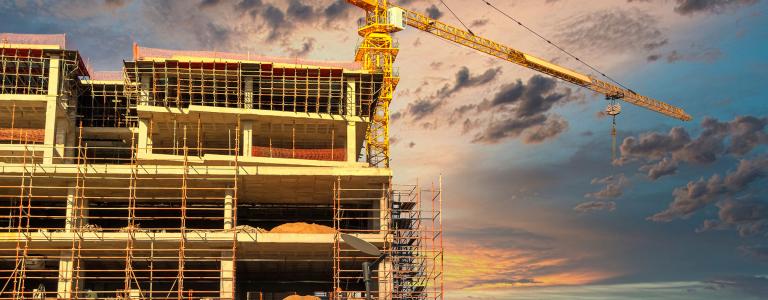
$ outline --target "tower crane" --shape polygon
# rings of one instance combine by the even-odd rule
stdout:
[[[393,65],[399,49],[392,37],[394,33],[410,27],[426,32],[443,39],[571,83],[588,89],[606,96],[610,103],[604,112],[614,118],[614,127],[612,131],[615,155],[615,117],[621,110],[617,100],[621,100],[682,121],[689,121],[693,118],[680,108],[646,96],[641,95],[633,91],[553,63],[492,40],[476,35],[472,32],[438,21],[427,16],[390,3],[386,0],[346,0],[351,4],[363,9],[367,13],[363,25],[358,29],[358,33],[363,39],[355,54],[355,61],[361,62],[364,69],[383,73],[384,78],[378,101],[372,113],[370,125],[366,137],[368,158],[371,165],[389,167],[389,108],[399,77],[394,70]]]

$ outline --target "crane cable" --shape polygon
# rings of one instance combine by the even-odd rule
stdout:
[[[443,0],[439,0],[449,11],[461,24],[470,34],[474,36],[475,35],[471,30],[454,12]]]
[[[551,41],[516,19],[495,6],[486,0],[480,0],[495,10],[519,25],[525,29],[553,46],[567,55],[576,60],[580,62],[592,70],[600,74],[605,78],[627,90],[631,90],[616,80],[589,64],[563,48],[556,44]]]

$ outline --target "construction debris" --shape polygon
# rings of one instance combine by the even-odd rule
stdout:
[[[238,232],[253,233],[261,233],[268,232],[267,230],[259,227],[253,227],[249,225],[239,225],[235,228]]]

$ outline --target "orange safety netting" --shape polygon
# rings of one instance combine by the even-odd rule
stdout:
[[[90,72],[90,79],[92,80],[111,81],[123,81],[123,72],[119,71],[94,71]]]
[[[0,128],[0,141],[7,141],[30,142],[37,142],[41,143],[44,142],[45,133],[44,129],[15,128]]]
[[[5,33],[0,33],[0,44],[25,44],[48,45],[57,45],[64,49],[66,48],[66,39],[65,34],[27,34]]]
[[[164,58],[169,59],[175,56],[181,56],[205,58],[212,58],[238,60],[257,61],[266,62],[283,63],[301,65],[307,65],[334,68],[342,68],[354,70],[361,69],[362,65],[358,62],[334,61],[329,61],[309,60],[297,58],[292,58],[268,56],[259,55],[247,53],[239,53],[212,51],[176,50],[141,47],[134,45],[134,60],[138,60],[142,58]]]
[[[253,156],[261,157],[286,158],[332,161],[346,161],[346,149],[342,148],[330,149],[291,149],[267,147],[253,146],[252,153]]]

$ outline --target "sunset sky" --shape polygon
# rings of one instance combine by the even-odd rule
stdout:
[[[436,38],[412,28],[396,34],[402,48],[396,61],[401,79],[393,104],[392,161],[397,183],[430,182],[444,175],[447,299],[768,299],[768,96],[768,2],[755,0],[488,0],[494,5],[639,93],[683,107],[695,120],[685,123],[625,103],[618,119],[619,158],[611,160],[610,119],[599,115],[606,103],[599,95]],[[68,2],[70,1],[0,1],[0,32],[31,33],[67,33],[68,47],[79,49],[95,70],[119,70],[123,59],[130,59],[133,40],[145,47],[242,52],[324,60],[352,60],[359,38],[355,30],[362,11],[339,0],[222,0],[158,1],[101,0]],[[482,0],[444,0],[476,34],[589,74],[586,68],[484,4]],[[404,0],[397,3],[452,24],[460,24],[438,0]]]

